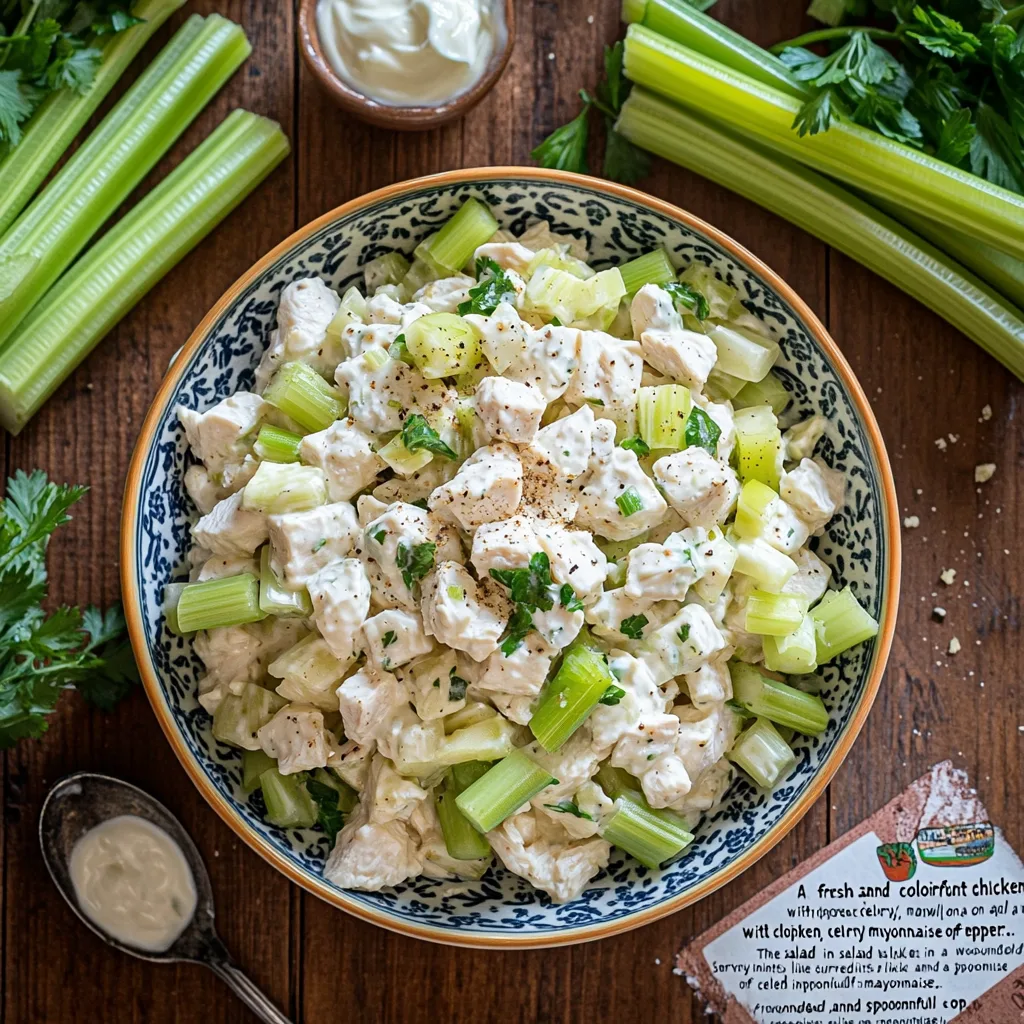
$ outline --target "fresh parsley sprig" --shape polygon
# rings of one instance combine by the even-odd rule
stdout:
[[[409,452],[425,449],[449,459],[457,459],[457,453],[441,439],[437,432],[430,426],[425,418],[419,414],[410,414],[405,420],[401,433],[402,443]]]
[[[591,112],[596,111],[604,117],[606,134],[602,173],[608,178],[630,185],[650,173],[650,160],[648,154],[634,145],[616,131],[614,124],[631,87],[623,72],[624,43],[620,40],[604,50],[605,75],[592,96],[585,89],[578,92],[585,106],[574,119],[557,129],[532,151],[532,156],[540,166],[589,173],[587,158]]]
[[[490,257],[479,257],[476,262],[476,275],[479,283],[468,291],[468,300],[459,304],[457,311],[461,315],[472,313],[489,316],[494,313],[499,303],[507,301],[514,302],[516,295],[514,287],[501,266]]]
[[[29,474],[19,471],[8,482],[6,498],[0,506],[0,749],[9,747],[24,737],[38,737],[47,729],[47,720],[63,690],[75,686],[91,704],[109,711],[139,680],[130,647],[124,636],[125,624],[119,605],[102,612],[92,606],[84,611],[63,605],[47,616],[41,606],[47,597],[46,549],[52,532],[70,520],[68,509],[85,495],[87,488],[53,484],[40,470]]]

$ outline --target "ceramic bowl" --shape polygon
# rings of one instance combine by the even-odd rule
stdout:
[[[488,93],[501,76],[510,58],[514,46],[515,24],[514,0],[490,0],[495,27],[494,49],[481,77],[468,89],[442,104],[427,106],[397,106],[380,102],[364,94],[335,71],[325,55],[318,33],[316,14],[318,0],[300,0],[298,12],[299,47],[304,61],[322,89],[344,110],[369,123],[394,130],[415,131],[432,128],[464,116]]]
[[[122,526],[122,585],[130,633],[149,699],[170,744],[204,797],[245,842],[290,878],[327,901],[361,918],[410,935],[449,943],[507,948],[552,945],[601,938],[654,920],[702,898],[754,863],[789,831],[824,790],[862,727],[879,686],[894,630],[899,584],[899,523],[894,484],[879,430],[862,390],[836,345],[802,300],[759,260],[719,231],[676,207],[622,186],[563,172],[524,168],[491,168],[457,171],[393,185],[343,205],[294,233],[238,280],[212,309],[175,359],[145,421],[129,473]],[[821,691],[831,716],[824,734],[797,742],[798,762],[771,795],[738,780],[716,812],[699,825],[695,842],[677,862],[652,872],[615,849],[610,864],[573,903],[555,904],[525,881],[495,866],[478,882],[438,882],[422,878],[379,893],[343,891],[322,879],[328,841],[319,831],[275,828],[262,820],[260,796],[243,793],[239,753],[213,740],[210,718],[196,702],[196,682],[201,666],[188,643],[165,630],[161,608],[163,585],[182,575],[194,511],[182,485],[187,445],[173,408],[179,403],[201,410],[248,386],[273,327],[280,290],[298,277],[320,275],[338,290],[362,281],[363,265],[391,249],[409,252],[472,195],[488,204],[504,228],[518,234],[539,217],[551,221],[555,230],[585,240],[595,266],[607,267],[663,244],[679,265],[699,260],[739,291],[746,306],[769,326],[783,349],[777,370],[801,416],[819,411],[829,422],[817,452],[848,479],[847,504],[816,543],[818,553],[882,625],[877,639],[848,652],[821,672]]]

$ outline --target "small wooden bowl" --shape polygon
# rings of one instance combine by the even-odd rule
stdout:
[[[425,130],[462,117],[472,109],[497,82],[505,68],[513,50],[515,30],[514,15],[514,0],[503,0],[504,15],[501,19],[502,0],[494,0],[496,27],[495,48],[481,78],[469,89],[444,104],[433,106],[395,106],[382,103],[364,95],[342,79],[331,66],[324,53],[318,36],[316,14],[318,0],[299,0],[299,39],[302,56],[318,82],[342,109],[369,123],[396,130],[413,131]]]

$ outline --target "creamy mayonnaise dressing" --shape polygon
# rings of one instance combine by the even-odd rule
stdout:
[[[73,848],[70,860],[70,873],[80,908],[102,930],[121,943],[149,952],[162,952],[171,946],[191,919],[196,906],[197,894],[191,870],[179,846],[166,832],[147,820],[130,814],[108,819],[82,835]]]
[[[335,71],[361,93],[382,103],[398,106],[438,106],[470,88],[482,75],[495,45],[495,27],[490,0],[320,0],[317,9],[317,28],[323,51]]]

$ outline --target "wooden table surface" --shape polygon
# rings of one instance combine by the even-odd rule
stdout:
[[[640,930],[598,943],[546,951],[495,953],[432,946],[359,922],[296,888],[244,846],[200,798],[166,744],[141,691],[107,715],[92,711],[75,695],[66,696],[44,739],[24,742],[3,756],[3,967],[0,1016],[9,1023],[235,1021],[252,1019],[214,976],[198,966],[153,966],[109,950],[74,918],[53,887],[38,856],[37,814],[48,786],[70,770],[97,769],[125,778],[153,793],[180,817],[209,863],[223,937],[242,965],[296,1021],[404,1022],[705,1020],[684,979],[672,973],[673,954],[687,940],[871,812],[937,761],[949,757],[970,771],[993,818],[1017,849],[1024,848],[1024,802],[1020,540],[1023,532],[1021,384],[952,328],[879,278],[768,213],[678,168],[659,162],[642,187],[716,224],[761,257],[797,289],[830,329],[872,399],[894,467],[902,514],[920,516],[920,528],[905,531],[902,609],[888,669],[873,714],[830,788],[793,832],[753,869],[699,904]],[[547,132],[577,112],[576,90],[597,80],[602,45],[619,34],[616,0],[518,0],[516,51],[500,85],[465,121],[427,134],[398,135],[365,127],[340,114],[320,93],[296,55],[294,19],[287,3],[192,0],[187,11],[219,12],[245,25],[253,55],[142,187],[149,189],[232,109],[239,105],[278,119],[294,143],[291,159],[137,307],[17,438],[4,437],[0,470],[41,467],[58,479],[91,484],[91,492],[50,549],[51,592],[63,602],[108,603],[118,599],[118,512],[128,460],[146,409],[171,356],[226,287],[292,229],[367,190],[426,173],[475,165],[529,163],[529,151]],[[713,13],[763,45],[806,28],[805,0],[721,0]],[[972,470],[980,462],[997,463],[995,478],[976,488]],[[934,604],[949,610],[945,625],[931,621]],[[953,587],[938,582],[946,567],[957,568]],[[963,646],[954,658],[944,653],[954,634]]]

